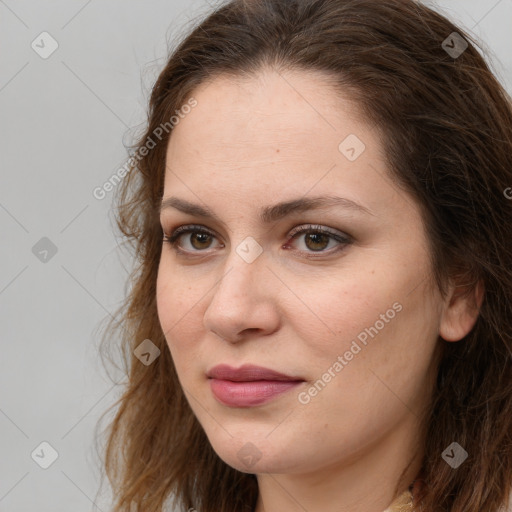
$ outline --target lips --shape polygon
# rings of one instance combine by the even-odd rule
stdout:
[[[221,404],[233,407],[251,407],[263,404],[292,389],[304,382],[302,378],[288,375],[269,369],[252,365],[245,365],[237,369],[226,365],[219,365],[214,367],[207,373],[212,393]]]
[[[227,380],[235,382],[268,381],[301,381],[305,380],[300,377],[286,375],[270,369],[253,365],[244,365],[238,369],[222,364],[214,367],[207,373],[207,377],[222,380]]]

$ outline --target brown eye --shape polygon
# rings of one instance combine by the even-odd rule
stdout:
[[[192,233],[192,235],[189,240],[190,240],[192,246],[197,249],[203,249],[208,248],[212,240],[208,240],[212,237],[208,234],[204,233],[199,232],[201,233]],[[182,234],[179,238],[181,238]]]
[[[212,240],[216,236],[208,230],[200,226],[181,226],[174,231],[170,236],[164,236],[164,242],[170,243],[175,249],[184,252],[201,252],[206,249],[210,248]],[[185,248],[179,242],[183,237],[186,241],[188,238],[188,242],[192,248]]]
[[[329,230],[321,226],[308,225],[292,232],[291,235],[293,240],[297,239],[302,235],[304,235],[304,240],[303,244],[304,248],[298,249],[304,252],[329,253],[329,243],[333,242],[334,247],[339,246],[343,247],[351,243],[352,239],[348,236],[340,233]]]
[[[328,244],[331,237],[322,233],[309,233],[305,235],[305,245],[310,249],[314,251],[320,251],[326,248]]]

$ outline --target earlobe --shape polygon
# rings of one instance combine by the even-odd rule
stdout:
[[[483,281],[479,280],[475,285],[453,286],[447,298],[440,322],[439,333],[440,337],[449,342],[454,342],[460,340],[469,333],[476,323],[484,297],[484,288]]]

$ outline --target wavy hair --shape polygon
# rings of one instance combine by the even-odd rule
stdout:
[[[218,458],[189,405],[181,386],[156,312],[156,281],[163,234],[157,216],[163,192],[166,149],[172,130],[168,120],[190,100],[196,87],[220,75],[255,77],[261,69],[319,71],[358,104],[366,120],[379,129],[391,178],[420,204],[427,229],[435,281],[444,297],[448,280],[456,280],[463,292],[471,293],[479,281],[486,291],[476,324],[462,341],[450,344],[439,338],[441,355],[431,403],[424,424],[421,503],[426,512],[495,512],[509,502],[512,482],[512,202],[512,101],[486,62],[475,39],[439,13],[413,0],[232,0],[218,7],[191,29],[171,53],[151,92],[146,132],[137,141],[128,172],[116,189],[116,222],[136,261],[129,278],[130,290],[104,335],[103,343],[121,350],[127,381],[107,430],[103,464],[115,495],[114,512],[161,512],[169,499],[181,510],[208,512],[253,512],[258,494],[257,476],[235,470]],[[440,455],[455,440],[470,454],[466,461],[453,470]],[[146,367],[134,354],[135,347],[148,338],[161,350],[158,358]]]

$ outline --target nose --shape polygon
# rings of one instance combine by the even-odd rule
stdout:
[[[204,315],[204,327],[218,336],[231,343],[236,343],[251,337],[268,335],[279,328],[280,318],[276,292],[277,280],[267,265],[263,253],[250,264],[234,251],[224,267],[225,271],[212,291],[213,295]]]

